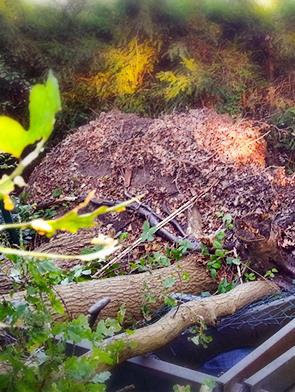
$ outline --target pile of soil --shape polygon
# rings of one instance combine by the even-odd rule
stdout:
[[[266,150],[265,135],[268,131],[267,126],[258,122],[243,120],[235,121],[226,115],[220,115],[209,109],[200,109],[182,113],[169,114],[157,119],[141,118],[136,115],[114,111],[102,114],[95,120],[79,128],[49,152],[39,166],[34,169],[29,179],[30,201],[42,205],[57,202],[55,189],[59,190],[61,200],[70,196],[84,196],[94,188],[97,198],[107,200],[126,200],[128,195],[145,194],[143,201],[164,217],[168,210],[174,210],[195,195],[200,193],[215,184],[205,196],[198,201],[197,206],[203,222],[204,235],[211,234],[220,226],[220,219],[216,217],[219,212],[229,213],[236,218],[250,213],[267,214],[272,217],[291,215],[295,213],[295,176],[287,176],[283,167],[266,167],[265,162]],[[288,228],[286,241],[293,241],[295,229],[293,224]],[[130,226],[132,237],[139,234],[142,221],[138,227]],[[186,224],[187,216],[181,216],[182,223]]]

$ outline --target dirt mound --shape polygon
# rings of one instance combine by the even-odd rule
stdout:
[[[240,216],[250,212],[276,214],[284,211],[288,214],[294,207],[295,196],[294,177],[286,177],[283,168],[265,167],[265,153],[266,147],[263,135],[267,130],[258,123],[242,120],[234,122],[230,117],[217,114],[213,111],[205,109],[169,115],[153,120],[115,111],[101,114],[98,119],[80,128],[52,150],[32,173],[29,183],[32,201],[38,203],[57,201],[54,197],[58,188],[59,197],[85,195],[91,190],[95,189],[97,198],[113,200],[126,198],[126,191],[130,194],[145,194],[144,202],[163,214],[168,209],[175,209],[194,195],[199,193],[215,181],[216,185],[211,190],[198,204],[206,232],[210,232],[219,225],[215,214],[222,211],[228,212],[235,216]]]

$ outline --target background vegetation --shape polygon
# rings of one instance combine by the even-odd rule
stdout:
[[[295,2],[291,0],[164,0],[160,1],[152,0],[84,0],[33,2],[26,0],[0,0],[0,111],[22,119],[25,111],[29,85],[43,80],[48,68],[52,68],[60,81],[64,99],[63,105],[64,109],[58,124],[57,141],[70,129],[86,122],[96,113],[114,108],[154,117],[165,111],[206,105],[234,115],[242,114],[268,119],[281,131],[274,134],[274,145],[294,151],[295,83],[294,63],[295,51]]]

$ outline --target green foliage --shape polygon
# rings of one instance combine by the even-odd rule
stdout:
[[[213,380],[209,378],[205,380],[204,379],[202,386],[202,388],[200,392],[210,392],[214,391],[214,389],[216,386],[216,381]]]
[[[250,281],[254,281],[256,280],[256,276],[255,273],[252,272],[248,273],[246,271],[244,275],[247,282]]]
[[[94,112],[115,108],[156,117],[160,112],[199,105],[208,105],[235,115],[242,113],[255,113],[264,103],[267,88],[274,86],[269,74],[271,68],[273,77],[283,80],[290,85],[290,97],[281,93],[277,94],[288,107],[295,105],[291,95],[295,85],[291,77],[294,61],[294,8],[292,1],[274,2],[268,7],[258,2],[238,0],[234,2],[203,0],[196,2],[189,0],[175,0],[167,2],[122,0],[109,2],[88,1],[83,3],[78,0],[56,5],[48,4],[31,4],[24,0],[11,0],[0,5],[0,86],[2,94],[0,105],[9,115],[13,110],[19,119],[26,111],[18,98],[20,91],[24,100],[29,85],[42,77],[48,65],[57,71],[64,92],[64,112],[57,122],[61,133],[55,136],[59,138],[69,129],[88,121]]]
[[[33,87],[30,94],[30,103],[29,107],[30,117],[30,128],[26,131],[21,124],[7,116],[0,116],[0,152],[7,153],[19,158],[26,147],[38,141],[36,148],[21,161],[9,176],[4,174],[0,180],[0,199],[4,200],[5,209],[12,210],[14,206],[9,196],[16,186],[25,186],[24,181],[21,175],[25,168],[38,156],[42,149],[44,144],[49,137],[54,127],[56,113],[60,110],[60,100],[58,82],[50,71],[47,81],[44,85],[39,84]],[[40,114],[39,109],[44,110],[43,114]]]
[[[295,152],[295,106],[278,112],[272,116],[272,121],[277,127],[280,131],[277,138],[278,147],[283,147],[291,152]]]
[[[196,336],[191,337],[190,339],[194,344],[198,346],[199,345],[204,346],[202,347],[207,348],[210,343],[211,343],[213,339],[212,336],[206,334],[207,327],[202,318],[200,318],[198,325],[191,328],[191,332]]]
[[[172,261],[177,261],[181,259],[186,253],[187,255],[188,250],[192,248],[192,244],[187,240],[183,240],[179,242],[178,246],[172,247],[168,247],[165,249],[165,253],[159,252],[155,252],[151,254],[147,254],[140,258],[136,260],[129,263],[129,265],[132,271],[140,271],[138,272],[150,271],[155,268],[166,267],[170,266]],[[152,241],[152,237],[154,233],[150,234],[149,230],[155,228],[150,226],[147,221],[145,224],[146,232],[143,233],[141,238],[149,238],[150,241]],[[185,271],[182,274],[182,279],[185,280],[189,279]]]
[[[82,315],[70,321],[62,322],[57,321],[56,315],[63,315],[66,311],[53,286],[57,284],[78,280],[92,272],[79,266],[68,274],[61,271],[49,258],[80,259],[84,261],[103,258],[114,250],[114,239],[99,237],[92,241],[97,247],[94,253],[82,255],[55,255],[0,246],[1,259],[4,255],[13,263],[9,274],[14,283],[13,291],[0,304],[1,337],[3,341],[0,353],[0,362],[5,365],[5,371],[0,374],[0,391],[46,391],[50,392],[75,390],[80,391],[106,391],[105,382],[110,376],[109,372],[98,373],[97,369],[100,364],[116,365],[120,351],[123,347],[122,342],[118,341],[102,349],[98,346],[103,340],[119,332],[124,318],[124,310],[119,311],[117,319],[101,320],[94,329],[90,328],[88,318]],[[60,107],[59,88],[56,80],[51,73],[46,83],[32,87],[30,99],[30,128],[26,132],[20,124],[8,117],[0,117],[0,131],[1,135],[0,150],[18,157],[28,145],[38,142],[37,147],[20,161],[9,176],[5,174],[0,181],[0,195],[4,199],[5,207],[9,209],[14,205],[10,196],[15,184],[23,187],[24,183],[20,176],[24,168],[40,153],[53,128],[56,113]],[[26,229],[30,228],[52,236],[58,229],[74,232],[81,228],[93,226],[95,218],[102,213],[121,211],[126,205],[110,208],[102,207],[89,214],[80,214],[80,209],[86,206],[92,196],[91,193],[88,198],[76,208],[58,218],[46,220],[40,217],[24,222],[0,225],[0,231],[10,228]],[[67,340],[76,344],[87,338],[93,346],[89,356],[69,357],[66,353]],[[26,288],[23,300],[13,299],[13,293],[22,290],[24,282]],[[30,205],[19,211],[21,215],[31,218]]]
[[[173,388],[173,392],[191,392],[191,387],[188,385],[184,386],[180,385],[174,385]]]
[[[171,258],[173,260],[180,260],[189,250],[193,248],[193,247],[190,241],[186,240],[180,240],[178,246],[171,248],[168,247],[166,250],[167,257]]]
[[[154,239],[154,234],[156,233],[157,229],[155,226],[151,227],[149,222],[147,221],[145,221],[143,225],[143,232],[141,236],[141,240],[144,241],[153,241]]]
[[[218,286],[218,293],[224,293],[230,291],[235,285],[234,279],[229,281],[227,276],[222,277],[222,273],[224,273],[224,269],[226,266],[235,267],[241,264],[240,258],[233,254],[233,252],[225,249],[224,243],[226,236],[226,232],[233,229],[233,220],[231,214],[225,214],[225,215],[221,213],[217,215],[222,218],[223,228],[219,229],[216,233],[213,239],[212,244],[212,249],[209,250],[208,246],[202,245],[201,251],[204,256],[208,257],[207,267],[209,271],[212,278],[216,280],[221,273],[221,279]]]
[[[58,85],[57,81],[51,72],[49,75],[46,84],[42,85],[40,84],[33,87],[30,94],[30,105],[29,109],[30,113],[30,127],[27,132],[17,121],[5,116],[0,116],[0,151],[11,154],[17,158],[19,158],[24,150],[27,146],[34,143],[38,140],[46,141],[53,130],[55,119],[55,114],[59,111],[61,106],[60,101]]]
[[[35,260],[21,259],[13,257],[12,260],[18,273],[18,281],[25,279],[28,281],[26,298],[23,303],[3,302],[0,306],[0,321],[9,326],[9,335],[14,337],[14,342],[3,349],[0,355],[1,361],[5,361],[10,368],[9,372],[0,376],[0,387],[2,391],[20,390],[20,385],[24,390],[39,391],[41,386],[43,391],[67,391],[69,386],[75,390],[105,390],[104,383],[109,375],[109,373],[96,374],[96,369],[99,363],[112,364],[116,362],[117,348],[115,347],[103,351],[96,348],[99,342],[108,337],[112,336],[121,330],[122,313],[119,314],[117,320],[101,320],[95,330],[91,330],[88,324],[88,319],[84,316],[80,316],[72,321],[64,322],[55,322],[48,310],[49,303],[57,313],[63,313],[65,309],[52,288],[59,278],[60,271],[53,263],[45,261],[37,264]],[[93,345],[93,353],[88,357],[79,358],[66,356],[65,350],[66,340],[77,344],[83,339],[88,339]]]
[[[176,278],[172,277],[168,277],[164,279],[163,283],[163,287],[166,288],[170,288],[174,286],[176,282]]]
[[[267,271],[266,272],[264,276],[266,278],[271,278],[271,279],[275,277],[275,274],[279,273],[277,272],[279,271],[275,268],[273,268]]]

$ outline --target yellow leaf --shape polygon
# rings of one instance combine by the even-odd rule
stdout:
[[[36,219],[31,222],[31,224],[32,228],[37,231],[40,235],[51,233],[53,230],[52,226],[49,223],[42,219]]]
[[[5,194],[3,198],[4,206],[5,209],[9,211],[12,211],[14,208],[14,204],[12,200],[8,194]]]

